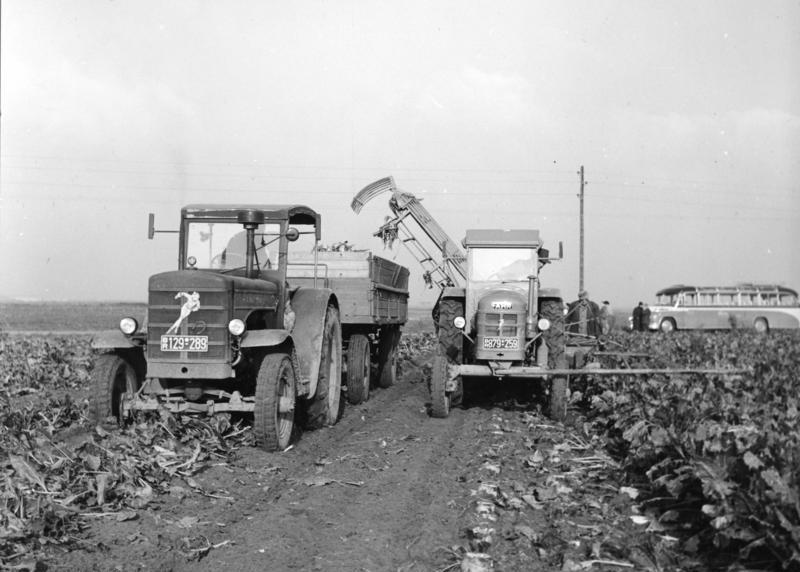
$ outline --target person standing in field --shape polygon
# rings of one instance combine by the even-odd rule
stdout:
[[[642,331],[642,322],[643,306],[643,302],[640,301],[637,306],[633,309],[632,318],[632,331]]]
[[[595,337],[599,334],[599,315],[600,311],[596,303],[592,302],[589,298],[587,291],[583,290],[578,294],[578,299],[569,305],[566,319],[568,331],[586,336]]]
[[[644,304],[642,311],[641,322],[641,331],[649,331],[649,328],[651,312],[648,305]]]
[[[609,300],[604,300],[599,311],[599,318],[601,333],[605,335],[609,334],[614,324],[614,317]]]

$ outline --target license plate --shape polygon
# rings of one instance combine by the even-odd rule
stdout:
[[[501,349],[514,350],[519,349],[519,338],[503,337],[484,337],[483,342],[483,349]]]
[[[180,335],[161,335],[161,351],[170,352],[168,351],[208,352],[208,336]]]

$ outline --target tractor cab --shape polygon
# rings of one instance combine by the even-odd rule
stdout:
[[[315,240],[320,238],[320,215],[308,208],[300,205],[286,206],[244,206],[238,207],[207,205],[190,205],[182,209],[180,236],[179,269],[184,270],[206,270],[250,278],[269,278],[275,275],[271,270],[282,276],[286,275],[288,244],[297,240],[301,234],[314,234]],[[297,226],[311,226],[311,230],[299,231]]]

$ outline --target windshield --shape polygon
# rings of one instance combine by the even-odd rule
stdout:
[[[471,256],[470,267],[470,279],[474,281],[526,281],[529,275],[536,274],[538,258],[536,249],[528,248],[473,248],[469,251]]]
[[[233,222],[190,222],[187,231],[186,245],[187,267],[228,270],[246,266],[247,234],[241,223]],[[277,240],[280,235],[280,224],[263,224],[255,231],[254,242],[256,261],[259,268],[270,268],[275,261],[270,258],[270,249],[277,252]],[[196,262],[191,263],[192,257]]]

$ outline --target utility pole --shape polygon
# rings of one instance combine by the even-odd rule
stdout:
[[[580,292],[584,290],[584,191],[585,185],[584,172],[584,168],[582,165],[578,173],[580,176],[580,192],[579,196],[580,202],[579,228],[580,226],[579,237],[579,286],[578,291]]]

